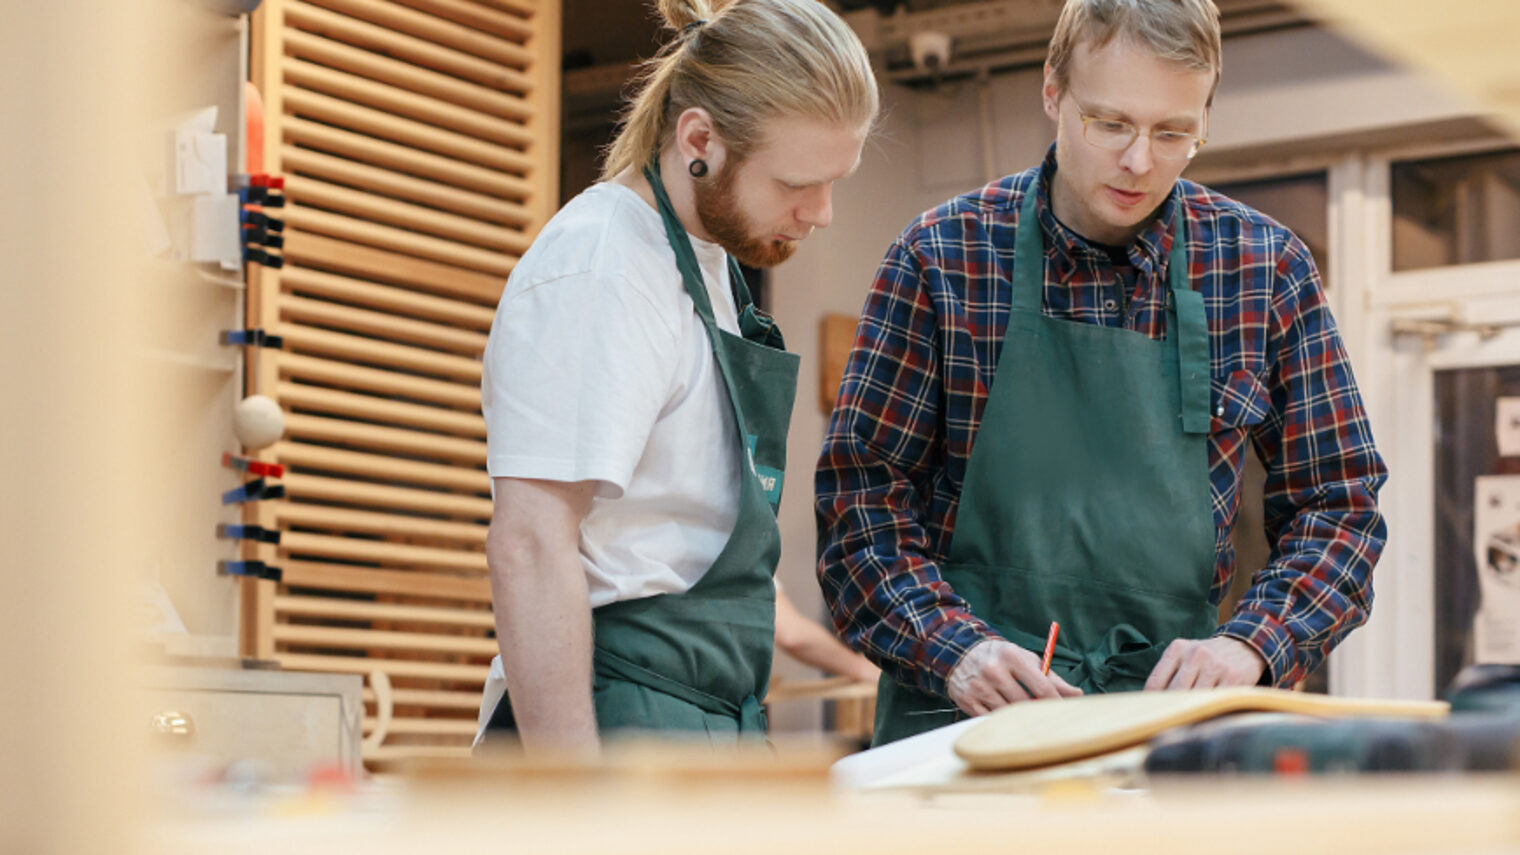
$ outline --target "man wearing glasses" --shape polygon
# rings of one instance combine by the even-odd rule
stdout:
[[[888,250],[867,301],[816,474],[820,581],[840,635],[883,667],[876,741],[887,742],[1020,701],[1110,691],[1297,683],[1370,613],[1372,571],[1387,532],[1375,498],[1386,475],[1314,263],[1305,245],[1284,226],[1179,176],[1204,142],[1221,65],[1218,11],[1210,0],[1068,0],[1051,43],[1042,94],[1057,140],[1041,165],[952,200],[918,218]],[[1265,465],[1264,514],[1273,555],[1222,624],[1217,610],[1236,569],[1230,540],[1248,445]],[[1048,675],[1039,655],[1053,621],[1061,624]]]

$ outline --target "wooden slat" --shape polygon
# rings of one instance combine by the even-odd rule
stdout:
[[[343,155],[364,162],[394,169],[479,192],[516,200],[528,200],[532,191],[531,183],[521,177],[500,172],[334,127],[288,115],[283,118],[284,140]]]
[[[486,431],[485,421],[482,416],[428,406],[286,382],[282,382],[276,386],[276,398],[283,406],[394,424],[479,438],[484,438]]]
[[[540,7],[539,0],[480,0],[483,4],[504,10],[526,18],[530,18],[535,16]],[[559,6],[556,2],[555,10],[559,11]]]
[[[396,0],[402,4],[433,15],[517,42],[524,42],[531,38],[534,31],[532,25],[521,17],[490,9],[470,0]]]
[[[534,84],[531,77],[517,70],[421,39],[395,32],[379,26],[295,0],[283,3],[287,22],[297,28],[480,84],[495,89],[522,94],[531,92]]]
[[[288,84],[371,107],[391,115],[400,116],[481,139],[522,149],[532,144],[532,136],[522,125],[345,72],[297,59],[288,58],[283,65],[284,80]]]
[[[453,709],[478,711],[482,701],[482,692],[456,692],[437,690],[392,689],[391,694],[392,704],[397,707],[414,706],[426,706],[441,709]],[[376,703],[375,691],[367,686],[362,692],[362,700],[368,704]]]
[[[272,446],[272,457],[299,470],[306,469],[320,472],[349,474],[393,484],[397,482],[471,492],[486,492],[489,488],[489,479],[485,472],[466,467],[422,462],[387,456],[287,441]],[[361,486],[372,488],[380,485],[367,484]],[[486,504],[488,518],[490,505],[487,498]]]
[[[453,352],[471,358],[478,358],[484,351],[487,339],[485,334],[399,316],[386,312],[381,312],[287,294],[281,301],[281,315],[291,321],[310,324]]]
[[[297,175],[291,175],[286,178],[287,198],[301,205],[310,205],[441,237],[472,244],[486,249],[521,256],[531,241],[519,231],[483,223],[477,220],[385,198],[372,193],[348,188]]]
[[[473,755],[472,749],[467,741],[459,747],[400,745],[384,745],[364,752],[364,760],[368,762],[389,763],[416,760],[469,760]]]
[[[412,318],[419,318],[445,323],[452,327],[476,330],[482,333],[489,333],[495,314],[491,308],[447,298],[421,294],[407,290],[287,264],[282,270],[281,285],[284,291],[305,293]]]
[[[290,624],[275,624],[274,637],[277,642],[310,646],[361,649],[379,649],[446,653],[479,656],[494,656],[499,648],[494,639],[415,632],[387,631]]]
[[[486,556],[479,552],[408,545],[376,540],[324,535],[288,531],[283,534],[279,550],[280,557],[291,556],[316,557],[349,561],[372,562],[379,564],[449,569],[481,573],[487,572]]]
[[[529,215],[522,205],[350,160],[295,146],[284,146],[283,153],[289,180],[296,175],[308,175],[379,194],[403,199],[463,216],[519,228],[528,223]]]
[[[333,384],[353,389],[377,392],[458,408],[466,412],[480,413],[480,393],[478,383],[468,385],[419,377],[301,354],[285,352],[280,354],[279,367],[281,377]]]
[[[505,277],[510,273],[516,261],[512,256],[438,238],[299,205],[287,205],[283,214],[287,225],[309,232],[379,248],[389,247],[412,256]]]
[[[490,611],[475,609],[455,609],[369,602],[327,597],[279,595],[274,599],[274,607],[277,613],[316,617],[328,617],[346,620],[379,621],[399,621],[490,629],[494,629],[494,617]]]
[[[292,439],[309,439],[421,457],[425,457],[484,466],[486,459],[486,446],[483,442],[405,429],[386,427],[358,422],[297,413],[286,413],[286,436]],[[478,475],[483,481],[486,473],[460,468],[462,475]]]
[[[468,546],[483,546],[489,529],[483,524],[453,522],[409,515],[366,511],[294,502],[273,502],[276,524],[285,527],[297,527],[371,533],[384,533],[459,543]]]
[[[367,674],[379,670],[393,677],[414,677],[462,683],[484,685],[490,666],[389,659],[380,657],[350,657],[278,652],[272,657],[286,669],[308,671]]]
[[[284,102],[287,114],[316,120],[386,140],[497,170],[526,175],[533,169],[533,161],[520,151],[408,119],[398,117],[316,92],[287,85]]]
[[[401,5],[380,0],[307,0],[312,4],[398,32],[407,33],[430,42],[520,70],[528,68],[534,56],[520,44],[493,36]]]
[[[429,513],[465,519],[487,520],[491,517],[492,504],[489,498],[477,497],[369,483],[320,476],[289,473],[282,481],[290,498],[337,502],[372,508],[390,508],[420,513]]]
[[[533,106],[520,97],[396,60],[300,30],[287,30],[284,41],[286,55],[315,61],[323,65],[344,70],[360,76],[515,122],[527,122],[534,114]]]
[[[489,582],[483,578],[469,578],[439,573],[387,570],[326,563],[289,560],[281,563],[285,585],[325,590],[450,599],[490,604],[491,598]]]
[[[478,728],[477,719],[455,718],[419,718],[393,717],[386,728],[387,735],[443,735],[465,737],[473,737]],[[362,722],[363,732],[367,734],[373,731],[376,725],[376,720],[370,717],[365,717]]]
[[[403,285],[495,306],[506,281],[502,277],[314,234],[293,232],[286,235],[285,256],[291,263],[371,278],[386,283]]]
[[[481,372],[480,363],[464,357],[390,343],[283,322],[275,328],[284,338],[286,347],[295,351],[353,360],[479,383]]]

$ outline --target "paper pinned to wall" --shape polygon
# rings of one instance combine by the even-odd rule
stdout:
[[[1474,513],[1474,548],[1480,594],[1480,604],[1473,623],[1473,661],[1480,663],[1520,664],[1520,475],[1482,476],[1476,479]]]
[[[1520,397],[1498,397],[1496,404],[1495,429],[1499,456],[1503,457],[1520,456]]]

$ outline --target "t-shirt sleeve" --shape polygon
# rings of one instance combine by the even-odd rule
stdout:
[[[566,482],[599,481],[599,495],[611,498],[621,496],[646,446],[650,432],[665,403],[678,356],[678,333],[670,314],[622,278],[592,272],[550,280],[506,297],[498,308],[484,356],[482,398],[487,434],[489,475]]]

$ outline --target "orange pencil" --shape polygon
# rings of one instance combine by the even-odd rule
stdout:
[[[1059,623],[1053,621],[1050,626],[1048,635],[1042,658],[1042,674],[1048,674],[1050,669],[1051,662],[1059,630]]]

